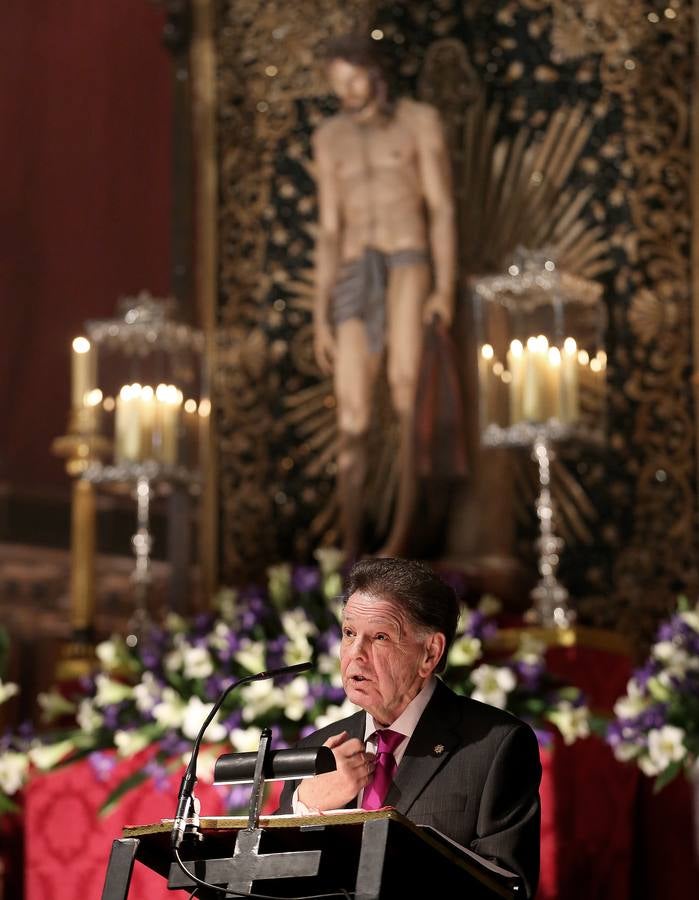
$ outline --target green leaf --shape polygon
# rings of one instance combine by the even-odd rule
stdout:
[[[106,816],[113,812],[121,799],[124,796],[130,791],[147,781],[150,776],[149,773],[143,770],[139,770],[121,782],[111,791],[98,811],[99,816]]]
[[[658,793],[678,775],[682,769],[682,761],[677,761],[672,763],[658,775],[654,783],[653,790],[654,793]]]
[[[14,813],[19,811],[19,806],[13,801],[4,792],[0,791],[0,815]]]

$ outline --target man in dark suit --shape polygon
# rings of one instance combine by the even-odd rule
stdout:
[[[464,846],[523,877],[526,897],[534,897],[538,880],[540,812],[538,790],[541,773],[537,740],[529,726],[504,711],[455,694],[434,676],[445,668],[447,654],[456,631],[459,609],[453,590],[420,563],[396,559],[368,559],[357,563],[349,574],[343,617],[343,634],[340,654],[343,685],[348,698],[363,710],[308,736],[300,746],[330,746],[336,758],[337,771],[299,782],[288,782],[282,794],[279,813],[306,813],[353,806],[370,809],[391,805],[417,824],[431,825]]]

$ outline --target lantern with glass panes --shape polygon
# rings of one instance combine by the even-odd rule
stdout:
[[[564,541],[554,533],[554,509],[550,491],[550,469],[554,443],[570,439],[582,442],[603,443],[606,423],[606,380],[607,358],[603,341],[606,325],[606,315],[599,284],[559,270],[549,253],[519,250],[505,273],[478,279],[472,284],[477,335],[479,416],[481,443],[487,447],[529,447],[538,466],[539,490],[536,507],[541,530],[538,542],[540,580],[533,592],[534,606],[529,618],[546,625],[568,626],[575,618],[568,606],[568,593],[555,577]]]

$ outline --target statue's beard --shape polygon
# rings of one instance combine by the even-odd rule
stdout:
[[[382,75],[376,70],[369,70],[370,80],[370,88],[365,97],[361,98],[348,98],[342,101],[343,110],[353,116],[360,117],[372,108],[381,115],[389,112],[388,95],[388,90],[386,82]]]

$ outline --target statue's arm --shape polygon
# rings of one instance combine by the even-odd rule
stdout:
[[[336,279],[338,266],[340,237],[340,216],[338,187],[327,133],[322,127],[314,135],[313,142],[319,210],[319,225],[316,243],[315,297],[313,318],[314,326],[314,346],[316,359],[322,371],[328,374],[331,370],[334,357],[334,341],[329,320],[329,306],[332,289]]]
[[[425,317],[428,321],[437,313],[447,325],[452,321],[456,272],[456,248],[454,204],[450,160],[443,127],[438,111],[430,106],[422,105],[419,109],[419,126],[416,132],[419,158],[419,168],[423,192],[429,215],[429,237],[434,273],[433,292],[425,305]]]

